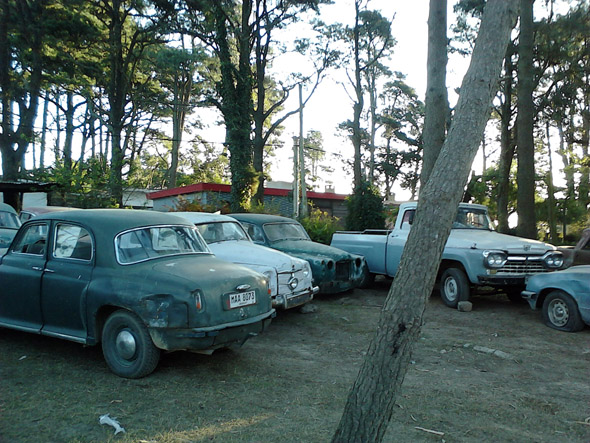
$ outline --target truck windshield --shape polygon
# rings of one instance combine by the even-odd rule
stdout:
[[[468,229],[489,230],[493,230],[491,222],[485,210],[472,208],[464,208],[460,207],[452,227],[454,229]]]
[[[304,228],[300,225],[295,223],[270,223],[268,224],[264,224],[263,228],[269,240],[272,242],[284,240],[310,240]]]

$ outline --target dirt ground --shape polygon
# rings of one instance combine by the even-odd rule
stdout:
[[[109,373],[103,361],[100,349],[9,330],[0,330],[0,442],[122,441],[143,442],[329,442],[340,416],[350,387],[358,371],[390,283],[380,279],[374,288],[316,298],[316,313],[280,312],[268,332],[247,342],[241,349],[206,356],[182,352],[165,355],[155,373],[141,380],[123,380]],[[525,305],[514,305],[499,295],[473,298],[473,312],[461,312],[445,307],[436,295],[428,303],[421,337],[417,345],[385,441],[390,442],[470,442],[493,441],[530,442],[590,442],[590,327],[575,335],[556,331],[543,325],[539,314]],[[114,436],[114,428],[99,424],[99,416],[110,413],[127,431]]]

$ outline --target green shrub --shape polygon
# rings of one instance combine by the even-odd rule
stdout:
[[[377,188],[364,180],[354,190],[352,195],[347,199],[348,213],[346,220],[346,230],[361,231],[367,229],[384,229],[385,225],[385,212],[382,198]]]
[[[310,236],[313,241],[329,245],[330,244],[333,233],[338,230],[342,230],[339,218],[331,216],[317,208],[312,208],[308,216],[301,219],[300,221]]]

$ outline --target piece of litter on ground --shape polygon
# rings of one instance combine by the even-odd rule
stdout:
[[[493,355],[500,358],[507,359],[511,359],[512,357],[511,355],[503,351],[493,349],[481,346],[473,346],[473,350],[483,353]]]
[[[100,415],[99,422],[101,425],[105,424],[111,426],[115,428],[115,435],[116,435],[121,432],[125,434],[125,429],[122,427],[120,425],[116,418],[112,418],[108,415],[110,414],[105,414],[101,416]]]
[[[20,361],[21,361],[27,358],[27,357],[28,356],[24,355],[20,357],[19,360]]]
[[[436,435],[440,436],[444,436],[444,432],[437,431],[428,429],[422,427],[416,426],[415,429],[419,430]]]

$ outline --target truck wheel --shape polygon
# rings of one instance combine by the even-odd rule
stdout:
[[[544,301],[542,311],[544,321],[547,326],[559,330],[569,332],[576,332],[582,330],[584,325],[579,312],[578,307],[574,299],[566,293],[557,289],[548,294]]]
[[[442,274],[440,282],[440,295],[445,305],[452,308],[456,308],[459,301],[468,301],[470,294],[470,288],[469,283],[465,274],[463,271],[457,268],[448,268]]]
[[[102,347],[105,360],[112,372],[121,377],[134,379],[143,377],[153,372],[159,362],[160,351],[153,343],[146,326],[136,315],[130,312],[121,310],[114,312],[107,320],[102,331]]]

